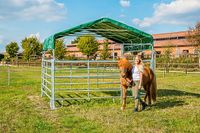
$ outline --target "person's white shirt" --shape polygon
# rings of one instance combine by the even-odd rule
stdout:
[[[133,66],[132,71],[132,75],[133,81],[139,81],[140,79],[140,72],[144,73],[142,72],[144,72],[144,67],[142,65],[140,66],[135,67],[137,66]]]
[[[138,68],[139,67],[133,66],[132,73],[133,82],[134,81],[139,81],[140,79],[140,72]]]

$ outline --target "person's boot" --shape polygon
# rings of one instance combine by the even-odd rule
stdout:
[[[147,105],[147,104],[140,99],[140,101],[142,105],[142,110],[146,110],[145,109]]]
[[[133,112],[138,112],[138,109],[136,108],[134,108]]]
[[[134,107],[133,112],[138,112],[138,108],[139,100],[137,97],[135,100],[135,109]]]

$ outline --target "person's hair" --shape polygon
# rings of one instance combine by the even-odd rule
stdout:
[[[139,60],[139,65],[144,65],[144,64],[142,60],[141,55],[137,54],[139,55],[136,55],[135,59],[137,57]]]

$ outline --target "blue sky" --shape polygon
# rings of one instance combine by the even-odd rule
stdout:
[[[0,0],[0,52],[5,51],[5,47],[9,42],[13,41],[17,41],[20,46],[21,44],[21,40],[31,35],[35,35],[42,41],[51,34],[76,26],[80,24],[98,19],[104,17],[108,17],[124,23],[144,31],[151,34],[155,33],[159,33],[179,31],[187,30],[190,27],[194,26],[195,22],[200,21],[200,0]]]

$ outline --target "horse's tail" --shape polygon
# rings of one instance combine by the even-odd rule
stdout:
[[[153,77],[151,78],[153,78],[151,83],[150,92],[153,102],[156,102],[156,93],[157,89],[156,76],[154,72],[152,70]]]

